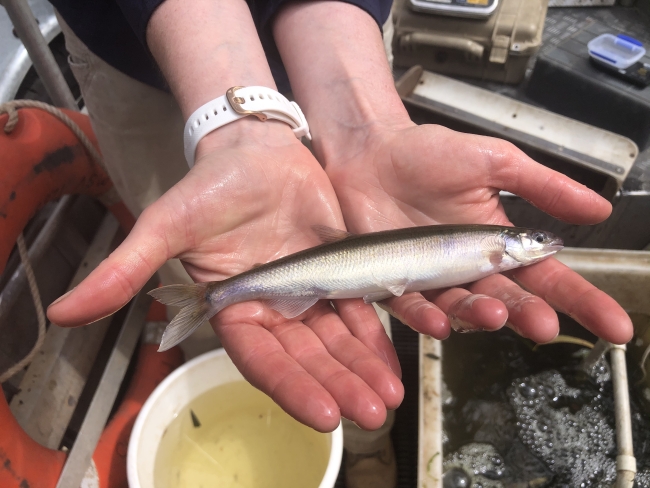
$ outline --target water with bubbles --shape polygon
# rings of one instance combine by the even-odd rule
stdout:
[[[575,345],[563,344],[541,346],[534,350],[531,343],[505,330],[494,334],[454,335],[443,344],[444,411],[444,488],[604,488],[613,486],[616,478],[616,446],[613,392],[608,362],[601,360],[590,376],[577,368],[586,351]],[[638,472],[633,486],[650,488],[650,415],[639,389],[631,388],[634,446]],[[639,365],[629,364],[629,373],[632,380]],[[572,334],[583,333],[574,328]]]

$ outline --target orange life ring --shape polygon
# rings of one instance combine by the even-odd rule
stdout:
[[[0,178],[0,273],[3,269],[19,234],[36,211],[48,202],[66,194],[86,194],[101,198],[111,191],[112,183],[102,168],[90,156],[70,129],[57,118],[40,109],[19,109],[19,122],[8,135],[0,131],[0,157],[2,161],[2,172]],[[145,400],[159,383],[184,360],[181,351],[177,346],[163,353],[156,352],[158,346],[144,344],[140,348],[135,374],[125,398],[117,412],[106,427],[93,456],[101,488],[127,487],[126,474],[126,448],[133,423]],[[4,395],[0,395],[0,488],[55,488],[66,459],[66,453],[43,447],[28,436],[14,419]],[[127,233],[136,221],[121,201],[114,201],[107,205]],[[82,130],[97,148],[97,142],[87,116],[73,111],[63,110]],[[165,320],[165,309],[153,304],[146,320]],[[9,116],[0,114],[0,128],[4,127]]]
[[[184,357],[181,349],[177,346],[163,352],[157,352],[159,344],[142,344],[139,349],[139,354],[134,374],[126,394],[119,408],[105,428],[93,455],[93,459],[98,476],[100,488],[128,488],[126,465],[127,448],[131,432],[136,419],[144,403],[159,383],[175,369],[184,362]],[[166,307],[158,302],[153,302],[145,320],[158,322],[167,320]]]
[[[56,199],[65,194],[88,194],[100,198],[111,190],[113,185],[106,173],[88,154],[81,143],[65,124],[51,114],[38,109],[19,109],[18,123],[9,134],[0,131],[0,157],[2,161],[2,170],[0,180],[0,270],[1,273],[19,234],[36,211],[46,203]],[[136,221],[120,200],[109,204],[109,209],[116,217],[128,232]],[[78,125],[97,148],[97,143],[88,117],[78,112],[61,110]],[[4,128],[9,116],[4,113],[0,118],[0,128]]]

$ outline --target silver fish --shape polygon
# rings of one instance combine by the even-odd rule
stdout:
[[[549,232],[523,228],[481,225],[434,225],[356,235],[323,226],[312,227],[324,244],[278,259],[222,281],[160,287],[148,293],[163,304],[183,307],[165,330],[159,350],[164,351],[181,342],[203,322],[230,305],[251,300],[259,300],[289,319],[298,316],[321,299],[363,298],[367,304],[406,293],[454,286],[472,282],[492,274],[532,264],[551,256],[563,248],[563,241]]]

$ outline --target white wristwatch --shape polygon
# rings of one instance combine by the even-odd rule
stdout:
[[[199,142],[205,135],[218,128],[247,116],[254,115],[262,121],[269,119],[277,120],[287,123],[292,129],[297,138],[306,137],[311,140],[308,124],[299,106],[276,91],[269,88],[258,86],[245,87],[237,86],[229,89],[226,94],[207,103],[199,108],[189,117],[184,130],[184,153],[190,168],[194,165],[196,148]]]

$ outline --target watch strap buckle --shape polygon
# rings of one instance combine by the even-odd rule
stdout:
[[[245,98],[236,95],[236,91],[246,87],[240,86],[235,86],[228,89],[226,93],[226,97],[233,110],[237,113],[244,116],[248,115],[252,115],[257,117],[260,121],[266,121],[268,117],[263,112],[245,109],[241,106],[245,103]]]

